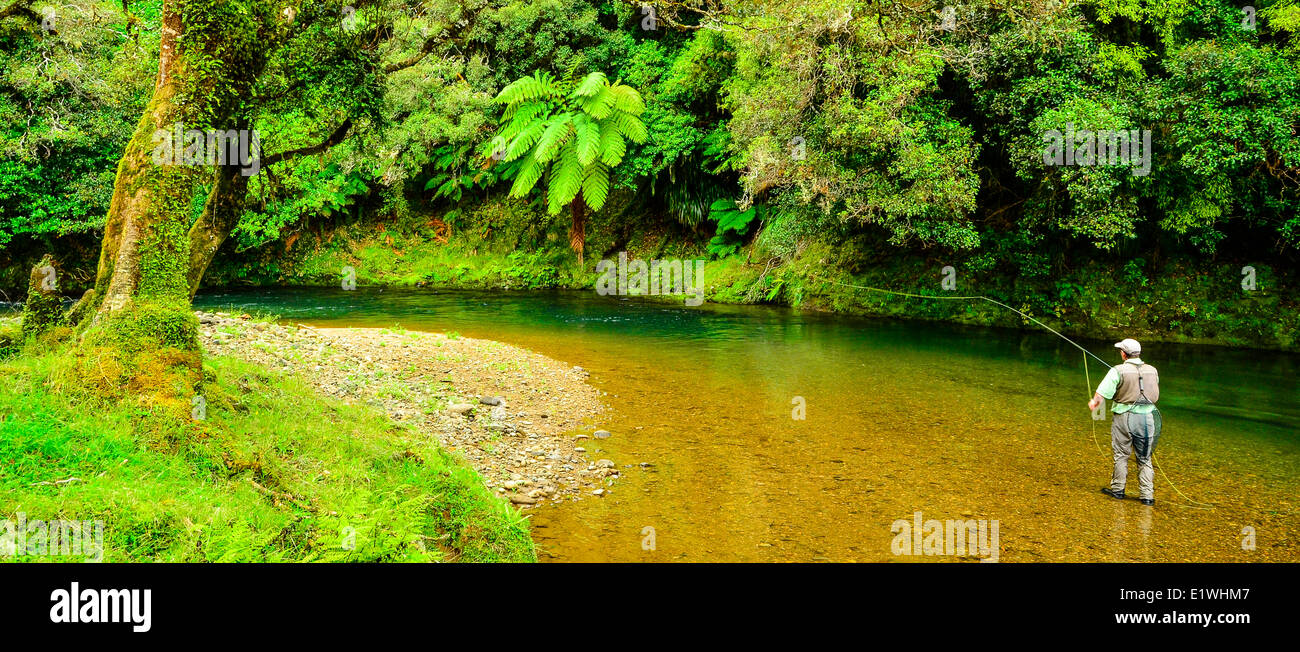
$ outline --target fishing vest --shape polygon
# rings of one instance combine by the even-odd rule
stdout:
[[[1119,382],[1114,397],[1114,401],[1124,404],[1155,404],[1159,398],[1159,380],[1156,368],[1148,364],[1136,364],[1125,362],[1116,367],[1119,374]]]

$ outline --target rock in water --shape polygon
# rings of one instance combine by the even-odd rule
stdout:
[[[603,439],[608,438],[612,435],[609,431],[603,430],[598,430],[593,433],[594,437],[598,439]]]

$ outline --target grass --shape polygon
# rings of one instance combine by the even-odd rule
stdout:
[[[103,520],[105,562],[461,561],[534,561],[536,557],[526,518],[486,488],[477,473],[421,433],[394,424],[378,410],[326,400],[298,380],[229,357],[205,360],[206,420],[198,421],[162,416],[159,411],[113,403],[69,389],[59,352],[28,353],[0,363],[0,518]],[[16,558],[21,561],[68,559],[28,555]]]
[[[0,358],[16,354],[20,348],[21,340],[21,324],[19,319],[15,317],[0,317]]]

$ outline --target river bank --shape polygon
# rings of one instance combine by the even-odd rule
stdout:
[[[97,523],[94,547],[86,552],[86,559],[114,562],[532,562],[537,558],[528,520],[492,489],[463,455],[447,451],[439,439],[366,403],[322,395],[314,385],[281,365],[250,362],[267,353],[252,339],[244,356],[209,351],[203,362],[204,385],[186,415],[88,387],[74,345],[46,342],[32,343],[0,360],[0,519],[38,524],[55,520]],[[82,557],[36,548],[17,553],[16,561],[83,561]],[[273,330],[263,322],[249,327],[256,332]],[[232,344],[238,339],[212,336]]]
[[[486,486],[524,510],[545,502],[606,495],[619,472],[610,459],[586,459],[583,442],[595,433],[571,434],[605,410],[599,392],[586,383],[587,372],[515,346],[446,334],[371,328],[320,328],[240,318],[248,315],[198,311],[203,345],[209,356],[233,356],[301,378],[324,397],[350,403],[361,403],[381,409],[394,421],[436,438],[445,450],[459,455],[482,476]]]

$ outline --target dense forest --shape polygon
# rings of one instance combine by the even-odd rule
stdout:
[[[591,287],[599,259],[617,256],[707,258],[708,299],[1017,326],[1020,318],[990,307],[901,301],[849,285],[936,294],[949,290],[992,296],[1074,332],[1100,335],[1118,329],[1163,338],[1295,349],[1297,325],[1294,265],[1300,245],[1300,3],[1209,0],[884,1],[880,2],[497,0],[298,2],[185,0],[176,4],[201,19],[177,38],[191,86],[177,90],[177,105],[192,108],[174,133],[253,133],[257,167],[198,167],[168,198],[189,220],[187,243],[177,242],[168,257],[188,260],[187,285],[337,284],[345,266],[363,283],[469,287]],[[21,302],[34,266],[48,253],[68,295],[106,282],[100,246],[115,227],[114,186],[126,151],[159,152],[137,124],[150,107],[168,44],[162,1],[40,3],[10,0],[0,9],[0,291]],[[1115,158],[1113,134],[1129,135]]]

